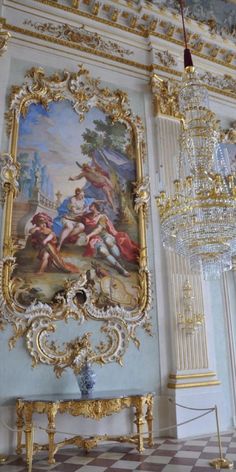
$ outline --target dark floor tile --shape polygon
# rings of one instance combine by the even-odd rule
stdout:
[[[199,459],[202,459],[211,460],[216,458],[220,456],[219,455],[217,452],[209,453],[211,452],[204,452],[200,454]]]
[[[227,453],[230,453],[235,454],[236,452],[236,447],[231,447],[229,446],[227,450]]]
[[[203,446],[191,446],[185,445],[187,446],[183,446],[181,449],[181,451],[190,451],[199,452],[203,450]]]
[[[54,457],[56,461],[57,462],[61,463],[67,461],[70,456],[64,454],[56,453]],[[76,454],[76,451],[72,451],[71,453],[71,457],[75,455],[82,455],[80,454]],[[46,459],[47,461],[47,458]]]
[[[52,469],[53,471],[54,472],[74,472],[83,466],[77,464],[62,463],[64,464],[60,464],[56,465],[56,467]],[[46,472],[46,470],[45,469],[41,469],[41,472]],[[49,470],[51,470],[50,468]]]
[[[132,472],[132,470],[131,469],[117,468],[111,467],[113,468],[109,468],[104,471],[106,472]]]
[[[196,466],[192,468],[191,472],[212,472],[212,471],[216,469],[214,469],[210,466],[208,467]]]
[[[24,459],[20,457],[17,457],[16,459],[10,462],[6,462],[7,465],[11,466],[15,465],[13,466],[25,466],[26,463]]]
[[[154,456],[166,456],[171,457],[175,456],[178,451],[176,449],[175,451],[171,450],[167,450],[159,448],[158,449],[154,451],[151,455]]]
[[[145,460],[148,456],[144,454],[140,454],[136,453],[138,454],[132,453],[133,454],[127,453],[129,454],[125,454],[122,458],[122,460],[133,461],[139,461],[141,462]]]
[[[110,467],[118,460],[110,459],[101,458],[97,458],[88,463],[89,466],[97,466],[106,467]],[[122,459],[123,461],[123,458]]]
[[[195,462],[196,464],[197,459],[195,457],[194,459],[181,457],[174,457],[170,460],[169,464],[184,465],[194,466]]]
[[[117,452],[121,453],[123,452],[124,454],[127,453],[135,448],[135,446],[132,447],[128,446],[124,446],[124,447],[120,445],[121,446],[117,445],[119,446],[115,446],[110,449],[109,448],[109,452]]]
[[[164,467],[167,465],[165,464],[156,464],[144,462],[134,470],[140,471],[141,470],[153,472],[159,472],[163,471]]]

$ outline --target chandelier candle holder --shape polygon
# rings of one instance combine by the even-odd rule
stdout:
[[[190,51],[187,46],[186,34],[184,24],[182,0],[180,2],[185,42],[184,59],[185,68],[179,94],[179,107],[182,118],[180,127],[179,176],[174,182],[175,194],[168,197],[163,190],[156,199],[160,215],[162,238],[164,247],[173,250],[179,255],[188,257],[192,271],[202,272],[205,279],[219,278],[222,273],[232,268],[232,258],[236,253],[236,180],[219,152],[219,125],[215,114],[209,109],[207,88],[199,79],[193,65]]]
[[[205,322],[205,318],[204,314],[194,314],[193,302],[194,298],[191,283],[187,280],[183,288],[183,313],[179,313],[177,316],[178,326],[185,331],[186,334],[192,334],[196,333],[199,329]]]

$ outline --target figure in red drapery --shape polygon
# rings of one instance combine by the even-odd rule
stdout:
[[[29,239],[33,247],[38,250],[38,257],[40,261],[40,265],[37,274],[41,274],[52,265],[59,271],[77,273],[79,272],[79,269],[71,263],[66,263],[61,256],[59,251],[57,247],[57,238],[55,234],[51,228],[52,224],[52,220],[50,216],[45,213],[42,212],[35,214],[31,221],[34,226],[30,231]]]
[[[99,207],[96,203],[90,204],[90,213],[83,215],[83,222],[87,236],[87,245],[83,256],[99,256],[104,258],[124,276],[129,276],[128,271],[121,265],[120,260],[122,258],[129,262],[136,263],[138,262],[139,250],[138,244],[131,240],[128,234],[124,232],[117,231],[112,223],[106,215],[99,212]]]

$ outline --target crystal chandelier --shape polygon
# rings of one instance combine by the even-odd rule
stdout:
[[[218,133],[218,124],[215,114],[209,109],[207,88],[199,79],[193,66],[190,50],[188,49],[184,22],[182,0],[180,0],[184,37],[185,41],[184,60],[185,68],[179,94],[179,106],[182,117],[180,135],[179,176],[174,182],[175,194],[168,198],[165,192],[161,191],[157,199],[160,216],[163,245],[181,255],[188,257],[193,271],[202,271],[205,279],[219,278],[222,272],[232,269],[232,258],[236,253],[236,194],[235,175],[231,175],[223,158],[219,156]]]

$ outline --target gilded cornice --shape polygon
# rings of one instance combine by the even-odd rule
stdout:
[[[104,39],[103,37],[96,32],[92,32],[86,29],[84,25],[77,27],[73,27],[66,23],[60,24],[49,22],[34,22],[30,19],[24,20],[24,24],[35,30],[41,33],[45,33],[51,36],[56,38],[65,40],[71,43],[79,44],[86,47],[90,47],[101,51],[111,53],[117,56],[121,57],[133,55],[135,53],[131,50],[123,47],[118,43],[114,41]]]
[[[144,64],[122,57],[117,57],[113,54],[102,51],[92,48],[88,46],[84,46],[80,43],[70,42],[72,41],[65,40],[51,36],[46,34],[40,33],[6,23],[5,22],[5,26],[9,31],[19,33],[27,36],[46,41],[52,43],[67,47],[94,55],[98,56],[120,63],[140,69],[147,71],[151,71],[151,66]]]
[[[161,64],[154,63],[150,64],[144,64],[128,58],[126,57],[117,56],[112,53],[107,52],[101,48],[100,50],[90,46],[86,46],[81,43],[52,36],[51,35],[35,31],[9,24],[3,19],[1,17],[0,22],[4,31],[5,29],[9,38],[10,36],[9,30],[12,33],[18,33],[26,36],[66,47],[100,57],[104,58],[113,62],[113,63],[124,64],[124,66],[130,66],[143,71],[148,77],[150,73],[158,74],[160,72],[177,77],[181,77],[182,73],[179,71]],[[210,73],[204,73],[201,77],[206,84],[209,90],[215,93],[230,97],[231,98],[236,99],[236,81],[231,75],[217,76]],[[172,90],[172,85],[167,85],[169,86],[163,85],[168,90]],[[174,99],[172,95],[170,98],[172,108]],[[155,110],[159,109],[160,105],[156,103]],[[166,101],[166,90],[163,96]],[[159,61],[163,63],[160,59],[163,55],[159,55]],[[174,116],[173,111],[172,111],[170,116]],[[153,94],[156,95],[156,93],[153,88]],[[165,84],[165,80],[163,80],[163,84]],[[170,114],[169,112],[163,114]],[[178,81],[174,81],[178,84]]]
[[[165,9],[157,8],[150,12],[147,6],[143,7],[131,6],[129,1],[125,6],[116,2],[108,1],[93,2],[86,0],[80,2],[71,0],[71,6],[67,6],[52,0],[35,0],[35,2],[52,7],[99,22],[142,37],[158,38],[168,42],[183,46],[182,29],[179,15],[173,13],[166,16]],[[229,49],[226,47],[222,48],[222,38],[220,35],[212,34],[205,25],[193,20],[189,19],[188,23],[194,31],[187,30],[189,44],[193,54],[204,59],[218,64],[236,71],[236,55],[235,46],[233,42]]]

